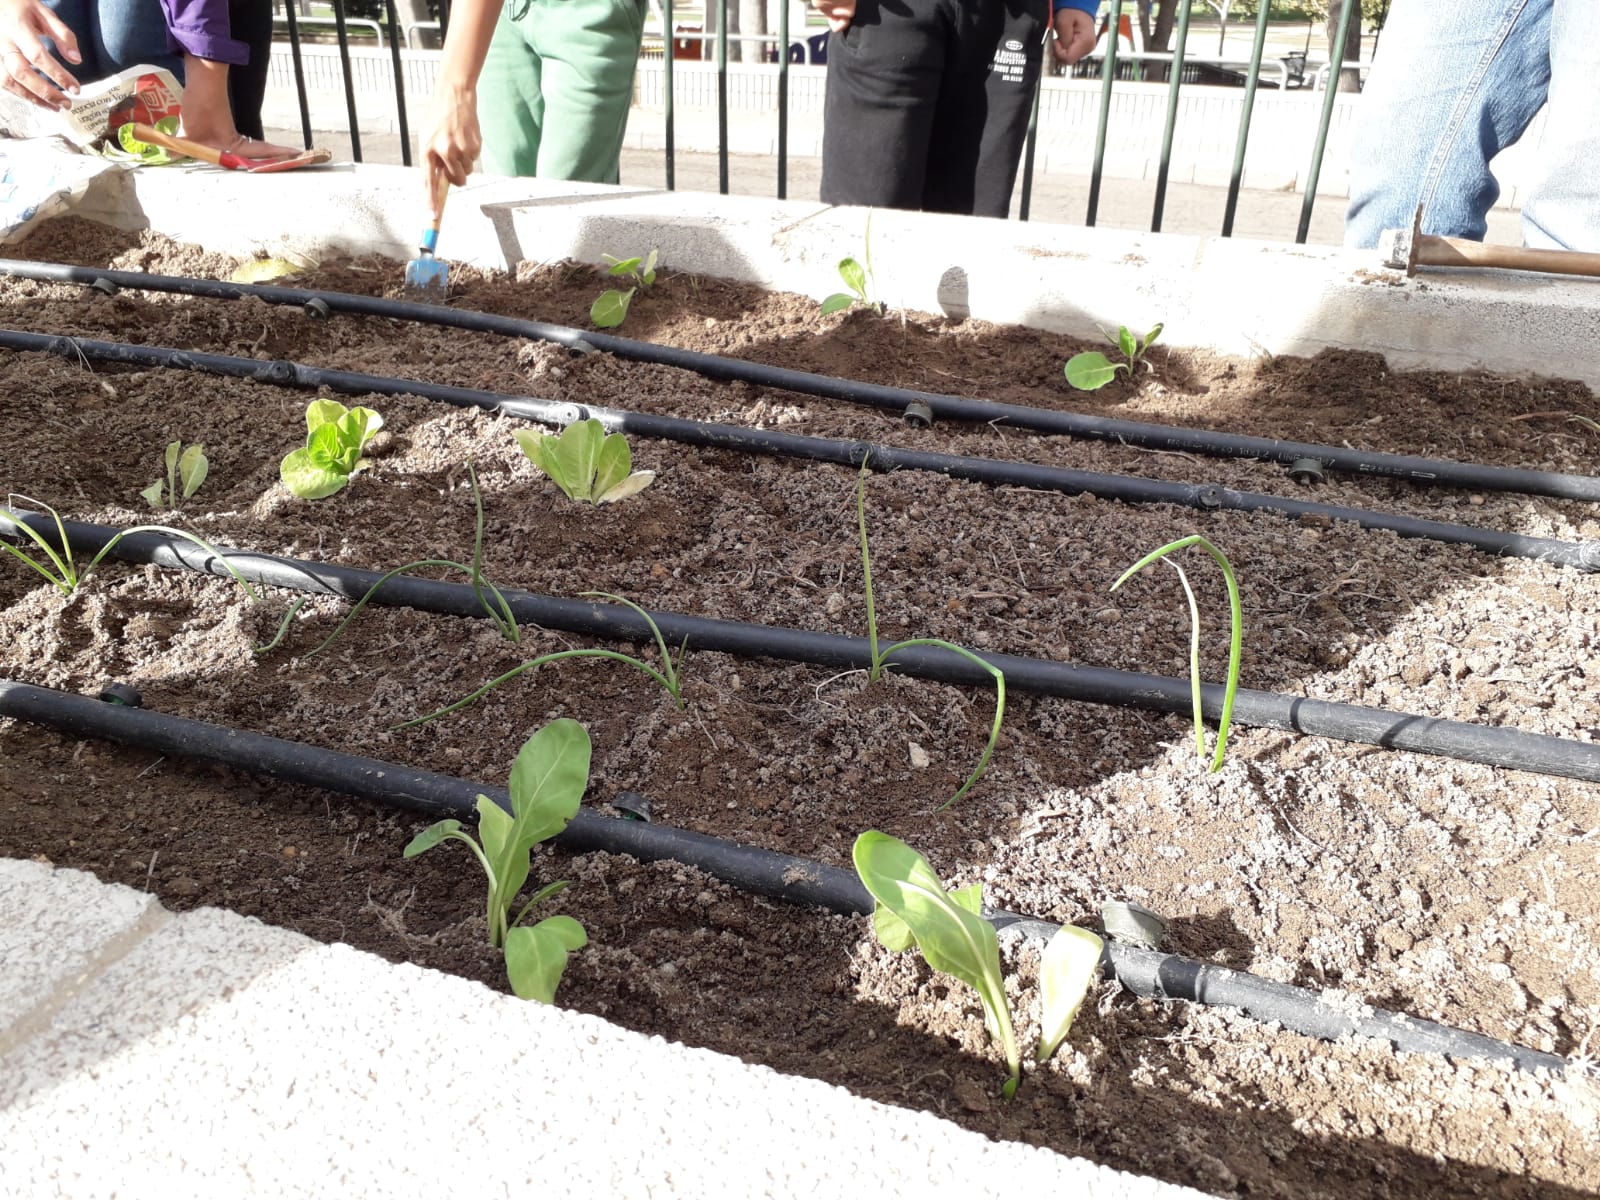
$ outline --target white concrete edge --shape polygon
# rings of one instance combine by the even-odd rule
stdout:
[[[1092,1200],[1185,1200],[1202,1194],[1018,1143],[996,1142],[930,1115],[861,1099],[843,1089],[621,1029],[597,1018],[506,996],[472,982],[308,939],[217,908],[167,915],[146,896],[77,872],[0,859],[0,933],[9,969],[75,981],[65,1002],[17,1037],[10,1007],[0,1018],[0,1195],[143,1198],[340,1196],[345,1198],[539,1196],[552,1197],[880,1197],[1070,1195]],[[102,944],[128,934],[118,952],[85,978],[59,961],[63,944]],[[166,919],[140,926],[136,916],[154,909]]]
[[[1411,279],[1382,267],[1375,253],[1247,240],[1145,233],[880,210],[871,213],[871,249],[879,296],[893,308],[976,317],[1092,338],[1101,327],[1165,325],[1164,341],[1237,355],[1312,354],[1327,347],[1377,351],[1396,368],[1486,369],[1505,374],[1546,374],[1600,385],[1600,281],[1506,272],[1428,272]],[[754,198],[477,176],[451,194],[439,254],[450,262],[502,269],[522,260],[599,262],[603,252],[626,256],[658,247],[663,265],[674,270],[741,280],[819,298],[840,288],[835,265],[844,254],[864,258],[867,211]],[[173,168],[123,172],[97,183],[78,210],[82,215],[125,227],[149,229],[233,255],[293,249],[413,257],[424,214],[418,172],[400,167],[346,165],[268,176]]]

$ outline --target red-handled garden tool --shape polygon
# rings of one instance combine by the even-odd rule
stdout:
[[[435,183],[434,202],[430,222],[424,229],[419,245],[420,255],[407,263],[404,279],[405,290],[418,298],[425,299],[443,300],[447,293],[448,264],[435,257],[438,235],[450,182],[447,176],[440,172]]]
[[[259,159],[219,150],[181,137],[166,134],[148,125],[135,123],[132,127],[133,137],[139,141],[166,149],[174,153],[214,164],[227,169],[258,173],[278,172],[326,163],[332,159],[331,151],[318,147],[287,158]]]

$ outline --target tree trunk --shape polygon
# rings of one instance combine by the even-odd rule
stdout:
[[[741,0],[707,0],[704,32],[708,35],[703,45],[702,58],[714,61],[717,55],[715,38],[721,18],[725,14],[728,22],[729,48],[729,61],[739,61],[738,43],[730,40],[741,32]]]
[[[1356,11],[1352,14],[1345,44],[1344,60],[1348,63],[1359,63],[1361,52],[1361,21],[1360,0],[1328,0],[1328,16],[1326,28],[1329,50],[1330,65],[1337,56],[1336,44],[1339,24],[1342,19],[1345,4],[1356,4]],[[1341,70],[1337,90],[1344,92],[1360,92],[1360,70],[1353,67]]]
[[[401,25],[401,34],[404,39],[406,27],[414,23],[428,22],[434,19],[429,10],[428,0],[396,0],[396,13]],[[413,38],[402,44],[415,45],[425,48],[438,48],[441,43],[437,30],[425,29],[417,31]]]
[[[739,29],[746,36],[765,35],[769,32],[767,0],[738,0],[739,16]],[[765,43],[751,42],[739,43],[741,50],[738,55],[730,54],[730,58],[747,63],[761,62],[767,49]]]

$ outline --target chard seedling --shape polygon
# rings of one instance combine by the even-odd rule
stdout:
[[[117,161],[146,166],[170,165],[178,160],[166,148],[143,142],[133,135],[133,123],[129,122],[117,126],[114,147],[108,140],[100,151],[103,156]],[[171,136],[179,135],[180,118],[169,116],[157,120],[153,126],[158,132]]]
[[[984,772],[997,745],[1002,725],[1005,705],[1005,679],[1002,671],[969,650],[943,639],[913,639],[897,642],[879,651],[865,509],[865,495],[868,460],[864,458],[858,476],[858,521],[865,592],[870,656],[869,680],[876,681],[885,669],[888,659],[896,650],[914,646],[936,646],[955,652],[987,671],[995,679],[996,695],[996,708],[989,739],[975,768],[954,795],[936,811],[942,811],[952,805],[972,788]]]
[[[537,657],[496,677],[461,699],[432,713],[391,726],[391,732],[426,723],[465,707],[505,682],[548,663],[569,659],[589,657],[610,659],[632,666],[648,675],[666,690],[680,710],[684,710],[681,682],[681,669],[687,654],[687,639],[681,644],[675,661],[658,626],[649,613],[633,602],[610,593],[595,591],[579,593],[587,597],[602,597],[626,605],[644,620],[653,634],[661,660],[661,667],[659,671],[640,659],[614,651],[597,648],[587,648],[555,652]]]
[[[1089,391],[1098,390],[1111,382],[1119,371],[1131,374],[1160,335],[1164,325],[1157,323],[1142,340],[1125,326],[1119,327],[1119,336],[1114,339],[1105,333],[1107,341],[1119,349],[1126,361],[1113,363],[1103,353],[1096,351],[1080,353],[1069,359],[1064,369],[1067,380],[1075,389]]]
[[[125,537],[142,532],[154,532],[188,541],[217,559],[254,602],[261,598],[229,560],[207,541],[195,534],[164,525],[138,525],[119,531],[81,569],[77,564],[61,517],[56,509],[29,496],[13,493],[7,496],[7,507],[0,509],[0,549],[15,557],[41,575],[64,596],[71,598],[91,571],[102,562]],[[49,515],[55,524],[58,544],[53,546],[50,541],[17,516],[11,507],[16,500],[25,501]],[[35,545],[43,556],[42,560],[3,539],[25,537]]]
[[[873,298],[876,288],[875,274],[873,270],[870,245],[871,213],[867,216],[864,243],[865,270],[853,257],[845,257],[838,263],[838,272],[849,291],[831,294],[821,302],[820,315],[826,316],[859,304],[882,316],[885,305]]]
[[[529,927],[521,923],[533,908],[568,886],[563,880],[540,887],[513,917],[510,912],[530,873],[532,847],[559,834],[576,815],[587,783],[591,753],[590,737],[578,722],[562,717],[539,729],[519,750],[510,777],[511,812],[484,795],[477,796],[478,842],[454,819],[441,820],[418,834],[404,849],[403,858],[411,859],[446,841],[459,840],[472,852],[487,876],[486,920],[490,945],[503,950],[509,979],[516,996],[552,1003],[570,951],[583,947],[588,940],[581,924],[565,914],[548,917]]]
[[[1222,768],[1238,683],[1242,650],[1242,606],[1235,574],[1225,554],[1202,535],[1192,535],[1158,548],[1127,569],[1110,587],[1112,592],[1145,567],[1192,546],[1200,546],[1215,560],[1222,571],[1230,602],[1230,652],[1223,704],[1219,721],[1216,747],[1210,770],[1214,772]],[[1191,621],[1190,667],[1193,721],[1197,753],[1202,759],[1206,757],[1202,707],[1202,686],[1200,676],[1200,620],[1197,600],[1182,567],[1174,561],[1169,563],[1177,572],[1188,602]]]
[[[617,502],[640,492],[655,479],[654,471],[633,472],[629,447],[622,433],[605,434],[601,421],[590,418],[571,423],[558,435],[547,434],[541,430],[517,430],[515,434],[519,445],[530,461],[549,476],[570,499],[598,505]]]
[[[310,658],[322,653],[340,636],[361,610],[390,579],[426,567],[455,569],[468,575],[479,604],[506,640],[520,644],[521,638],[520,628],[503,594],[482,572],[484,528],[484,513],[481,493],[471,461],[466,465],[475,508],[475,527],[473,553],[470,565],[443,559],[416,560],[387,572],[368,589],[328,637],[304,656]],[[286,614],[275,636],[266,644],[254,647],[256,653],[265,654],[276,648],[282,641],[291,623],[307,601],[303,598],[294,603]]]
[[[615,277],[631,277],[635,283],[626,290],[611,289],[604,292],[593,302],[590,312],[592,322],[599,328],[610,328],[620,326],[626,318],[633,298],[639,289],[652,287],[656,279],[657,249],[652,249],[647,256],[619,259],[607,254],[601,255],[609,267],[608,273]]]
[[[383,418],[375,411],[362,407],[348,408],[332,399],[317,399],[306,410],[307,444],[283,458],[279,477],[292,494],[305,499],[323,498],[339,491],[347,484],[351,475],[369,464],[360,455],[367,444],[383,426]]]
[[[190,498],[206,479],[209,467],[203,445],[195,444],[184,447],[181,442],[176,440],[168,444],[165,451],[166,477],[158,480],[139,494],[154,508],[175,509],[181,501]]]
[[[1010,1099],[1022,1079],[1021,1057],[1004,986],[995,929],[981,915],[981,883],[947,893],[928,862],[907,844],[877,830],[868,830],[855,839],[852,855],[857,874],[876,902],[873,915],[874,932],[883,946],[896,953],[916,946],[932,969],[958,978],[979,992],[990,1035],[1000,1042],[1010,1074],[1002,1093]]]

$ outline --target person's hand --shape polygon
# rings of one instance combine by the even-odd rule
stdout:
[[[813,6],[826,18],[829,29],[833,33],[841,34],[847,30],[853,18],[856,7],[856,0],[813,0]]]
[[[1076,8],[1064,7],[1054,11],[1053,24],[1055,35],[1053,54],[1055,59],[1065,65],[1071,65],[1092,51],[1096,42],[1094,18],[1088,13]]]
[[[429,209],[437,216],[437,197],[441,194],[440,177],[457,186],[464,185],[482,147],[475,90],[441,86],[435,91],[430,107],[430,132],[423,143]]]
[[[60,110],[70,106],[70,94],[78,91],[77,81],[47,50],[41,39],[47,37],[53,39],[63,56],[74,64],[81,62],[75,35],[39,0],[0,0],[0,88],[41,107]]]

